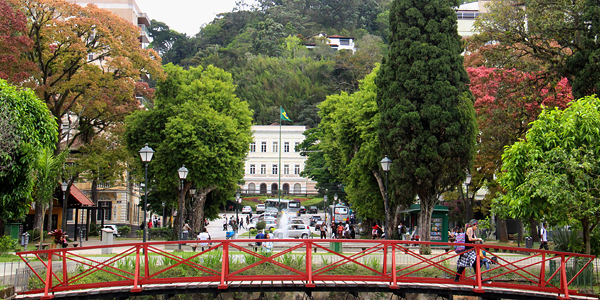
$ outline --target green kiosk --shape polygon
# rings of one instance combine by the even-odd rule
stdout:
[[[430,227],[430,241],[435,242],[448,242],[448,207],[440,205],[436,205],[433,210]],[[420,204],[412,204],[409,209],[401,211],[400,210],[400,214],[404,215],[402,219],[408,222],[406,225],[411,227],[418,226],[418,222],[420,215]]]

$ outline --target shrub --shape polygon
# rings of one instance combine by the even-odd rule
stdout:
[[[171,239],[172,233],[172,228],[170,227],[159,227],[155,228],[150,228],[148,233],[150,239],[167,239],[167,240]],[[142,236],[141,232],[138,236]]]
[[[90,226],[89,236],[99,236],[100,234],[100,225],[99,225],[95,223],[91,223]]]
[[[265,229],[266,227],[266,223],[265,221],[261,221],[256,224],[256,229],[260,231]]]
[[[124,227],[119,227],[118,230],[119,234],[123,237],[125,237],[131,232],[131,228],[128,226],[122,226]]]
[[[29,239],[30,243],[34,241],[39,241],[40,237],[39,230],[35,229],[34,230],[30,230],[26,232],[29,233]],[[46,239],[50,237],[47,231],[44,231],[44,239]]]
[[[571,230],[564,228],[557,228],[552,231],[552,237],[554,245],[554,250],[564,252],[583,253],[584,250],[583,245],[583,241],[577,230]]]
[[[15,251],[15,250],[18,245],[18,244],[17,240],[12,239],[10,236],[1,236],[0,239],[0,253],[5,253],[11,251]]]

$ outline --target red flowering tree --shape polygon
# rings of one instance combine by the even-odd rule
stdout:
[[[488,192],[483,207],[486,211],[489,207],[489,201],[495,197],[499,189],[495,184],[494,174],[500,171],[504,147],[511,145],[524,136],[531,124],[541,112],[543,106],[564,109],[573,98],[568,80],[564,77],[556,82],[547,83],[540,78],[542,72],[524,72],[513,69],[505,69],[481,67],[475,68],[466,68],[471,80],[471,90],[476,99],[474,104],[480,133],[478,137],[478,151],[474,165],[473,179],[469,187],[468,195],[472,198],[476,191],[480,189],[484,182],[488,182]],[[502,225],[500,233],[503,240]]]
[[[33,63],[26,60],[23,54],[31,49],[33,45],[32,41],[27,35],[27,20],[24,14],[17,10],[15,10],[4,0],[0,0],[0,79],[4,79],[12,83],[19,82],[27,77],[34,66]]]

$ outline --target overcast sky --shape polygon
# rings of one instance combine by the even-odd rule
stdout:
[[[189,36],[193,36],[198,33],[201,25],[212,21],[218,13],[229,12],[235,7],[236,0],[136,0],[141,12],[147,13],[149,18],[163,22],[172,29],[181,33],[185,33]]]

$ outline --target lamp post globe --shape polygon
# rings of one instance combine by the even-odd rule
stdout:
[[[143,212],[144,210],[143,225],[144,229],[143,236],[143,242],[146,243],[147,231],[147,222],[146,217],[147,219],[147,190],[148,164],[152,158],[154,153],[153,149],[149,147],[147,142],[144,147],[139,151],[140,156],[145,165],[145,169],[144,198],[144,203]]]
[[[186,178],[189,172],[187,168],[185,168],[185,165],[181,165],[183,166],[177,171],[181,182],[181,195],[178,214],[179,216],[179,233],[180,241],[183,240],[183,224],[184,194],[184,181]],[[181,250],[181,243],[178,244],[178,249]]]
[[[388,172],[392,163],[392,162],[391,158],[390,160],[386,154],[385,157],[380,161],[381,165],[382,168],[385,173],[385,203],[384,201],[385,207],[385,239],[388,240],[389,238],[389,234],[388,229],[389,225],[388,214]]]

